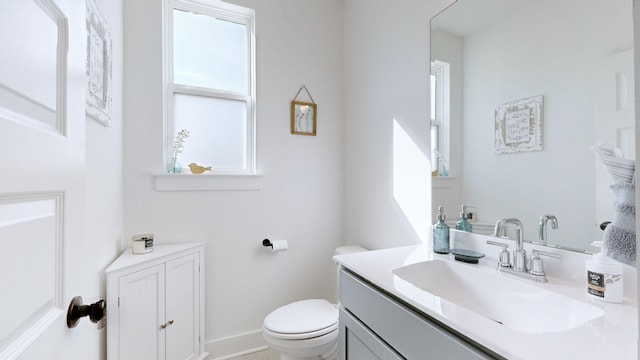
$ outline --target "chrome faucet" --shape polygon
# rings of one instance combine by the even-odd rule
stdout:
[[[494,236],[500,237],[501,234],[503,234],[505,226],[511,224],[515,225],[516,243],[516,248],[513,252],[513,269],[517,271],[523,272],[527,272],[527,261],[526,252],[523,247],[524,242],[523,239],[523,227],[521,221],[515,218],[507,218],[498,220],[495,226],[494,231]]]
[[[543,245],[547,245],[548,233],[547,222],[551,222],[552,229],[558,229],[558,223],[557,218],[553,215],[543,215],[539,220],[539,240],[538,244]]]
[[[504,232],[506,225],[511,224],[515,225],[516,235],[516,248],[513,252],[513,264],[510,263],[509,254],[507,250],[508,244],[489,240],[486,244],[503,247],[499,254],[498,265],[498,270],[524,277],[539,282],[547,282],[547,278],[540,255],[556,258],[560,258],[559,254],[538,250],[532,250],[533,255],[528,266],[526,253],[523,247],[524,244],[522,223],[518,219],[512,218],[501,219],[496,223],[493,236],[500,237]],[[549,219],[555,219],[555,216],[549,215]],[[556,219],[554,228],[557,228],[557,219]]]

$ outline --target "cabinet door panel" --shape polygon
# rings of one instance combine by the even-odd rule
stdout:
[[[404,359],[374,334],[355,319],[348,313],[340,308],[340,347],[341,359],[348,360],[371,360],[375,359],[382,360],[400,360]]]
[[[160,329],[160,324],[164,324],[164,295],[165,291],[164,266],[160,265],[120,277],[118,282],[119,304],[118,318],[119,324],[119,360],[156,360],[165,358],[164,347],[164,330]]]
[[[166,334],[166,359],[179,360],[196,359],[199,349],[199,337],[198,333],[199,325],[198,311],[199,307],[199,259],[196,253],[166,263],[166,319],[167,323]]]

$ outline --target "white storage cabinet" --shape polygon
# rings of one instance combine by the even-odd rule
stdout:
[[[144,254],[134,254],[128,249],[106,269],[107,283],[107,356],[109,360],[190,360],[203,359],[208,355],[204,350],[204,243],[195,244],[163,245],[156,245],[151,253]]]

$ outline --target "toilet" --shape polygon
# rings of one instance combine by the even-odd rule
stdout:
[[[263,321],[263,338],[269,346],[281,353],[281,360],[298,360],[309,359],[336,360],[338,356],[338,335],[339,331],[338,316],[339,304],[333,304],[324,299],[308,299],[291,303],[278,308],[270,313]],[[336,249],[335,255],[339,255],[366,251],[366,249],[356,246],[344,246]]]

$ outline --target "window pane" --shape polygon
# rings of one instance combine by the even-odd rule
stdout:
[[[432,156],[431,169],[432,171],[438,169],[438,163],[440,156],[440,127],[437,125],[431,125],[431,150]]]
[[[248,59],[247,30],[245,25],[217,19],[211,16],[198,14],[174,9],[173,13],[174,43],[173,61],[174,71],[174,83],[178,84],[211,88],[244,93],[248,93]]]
[[[246,169],[245,156],[246,152],[247,118],[246,102],[180,94],[175,94],[174,98],[175,124],[175,130],[187,129],[191,134],[186,140],[183,152],[179,156],[178,160],[185,169],[189,163],[194,162],[203,166],[212,166],[214,170],[235,170]]]
[[[430,77],[430,84],[431,106],[431,121],[434,121],[436,118],[436,108],[437,90],[436,83],[437,79],[435,75],[431,74]]]

